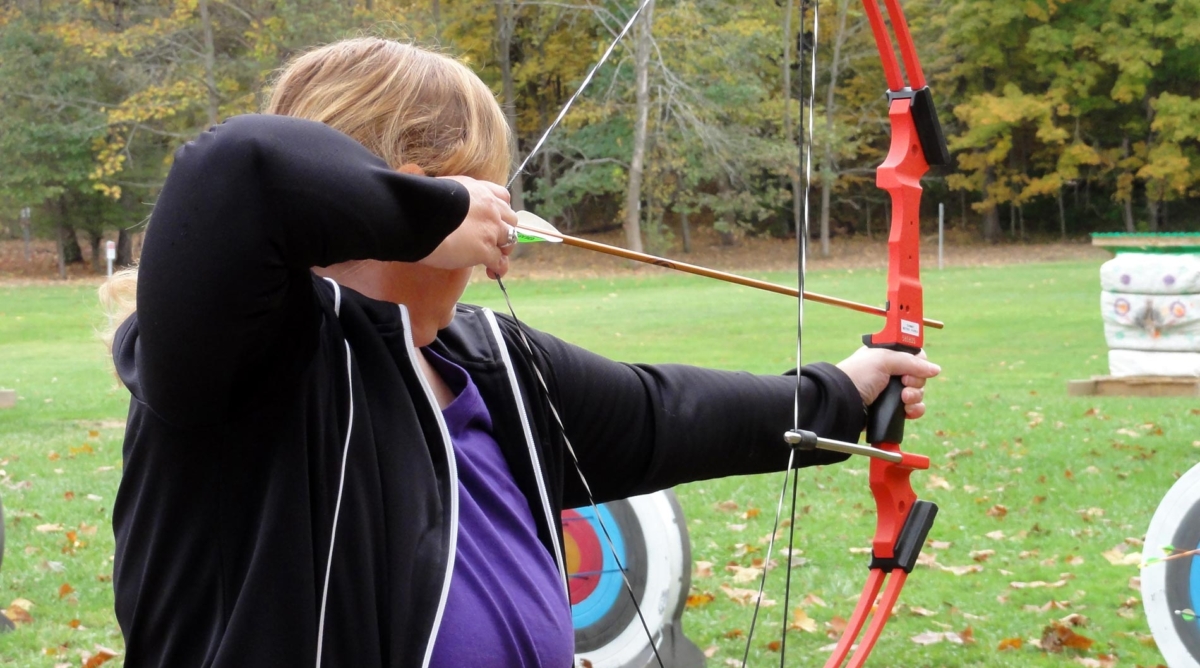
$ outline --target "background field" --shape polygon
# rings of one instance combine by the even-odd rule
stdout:
[[[906,448],[931,455],[935,468],[913,480],[920,494],[942,506],[928,552],[937,562],[916,570],[870,666],[1046,666],[1088,661],[1124,666],[1159,664],[1132,581],[1139,566],[1121,563],[1119,552],[1134,553],[1156,506],[1173,481],[1200,458],[1195,400],[1067,398],[1064,383],[1108,370],[1098,307],[1097,261],[953,269],[925,273],[927,315],[947,321],[946,331],[928,333],[927,350],[945,371],[929,392],[930,415],[910,427]],[[18,408],[0,412],[0,488],[6,512],[7,549],[0,577],[0,608],[19,598],[32,602],[31,622],[0,638],[0,666],[79,665],[79,651],[94,651],[97,644],[121,650],[121,639],[111,611],[112,538],[109,515],[120,473],[125,398],[110,376],[94,330],[101,320],[91,285],[0,287],[0,385],[18,389]],[[612,279],[514,280],[509,287],[518,315],[529,324],[618,359],[649,362],[672,361],[765,372],[779,372],[794,364],[794,310],[785,298],[651,271]],[[874,517],[862,461],[802,472],[797,537],[804,562],[794,567],[792,604],[782,609],[783,570],[774,569],[768,582],[769,606],[752,643],[752,666],[779,663],[769,644],[799,606],[815,621],[813,630],[792,630],[788,639],[789,665],[821,664],[830,626],[849,614],[864,577]],[[734,581],[736,570],[762,557],[781,478],[768,476],[694,484],[677,489],[689,519],[694,559],[713,564],[692,578],[698,604],[685,615],[685,633],[713,653],[713,667],[741,655],[751,609],[730,599],[721,586],[753,587]],[[879,327],[874,318],[811,305],[807,310],[804,360],[839,359],[853,350],[860,335]],[[878,303],[885,277],[879,270],[818,271],[809,289]],[[1073,630],[1094,641],[1088,650],[1049,654],[1033,644],[1050,622],[1073,612],[1087,619]],[[494,285],[472,287],[464,300],[504,308]],[[949,631],[969,641],[917,644],[920,633]],[[1038,581],[1057,586],[1016,588],[1011,584]],[[767,279],[795,282],[788,274],[768,274]]]

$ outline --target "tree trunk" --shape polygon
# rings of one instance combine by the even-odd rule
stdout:
[[[1154,196],[1149,192],[1147,192],[1147,199],[1146,203],[1148,219],[1149,231],[1155,233],[1159,231],[1159,211],[1162,200]]]
[[[691,244],[688,214],[687,208],[680,211],[680,221],[683,246],[683,251],[686,255],[691,252]]]
[[[654,0],[650,0],[643,9],[636,28],[635,45],[636,105],[632,158],[631,158],[625,208],[624,230],[627,248],[639,252],[643,249],[640,227],[642,186],[647,137],[648,116],[650,103],[649,88],[649,66],[652,42],[652,28]]]
[[[865,218],[865,222],[866,234],[869,241],[873,238],[871,226],[871,206],[870,201],[864,198]]]
[[[133,248],[133,239],[134,233],[122,227],[118,232],[118,237],[116,247],[116,258],[114,261],[114,266],[127,267],[134,265]]]
[[[517,137],[515,88],[512,69],[512,43],[515,30],[516,8],[512,0],[495,0],[496,37],[497,53],[501,71],[502,87],[502,105],[507,123],[513,136]],[[523,174],[517,173],[514,177],[510,191],[512,209],[523,210]],[[512,148],[513,154],[511,158],[513,164],[519,164],[518,146],[515,141]]]
[[[1067,239],[1067,231],[1065,215],[1065,207],[1062,187],[1057,191],[1057,200],[1059,217],[1061,241],[1065,242]]]
[[[998,210],[998,206],[993,202],[985,212],[984,217],[984,226],[983,230],[984,240],[989,243],[995,243],[999,240],[1000,232],[1000,226]],[[989,191],[994,179],[994,174],[992,169],[989,165],[984,172],[983,196],[989,199]]]
[[[67,278],[67,264],[65,260],[66,249],[65,238],[66,234],[64,225],[58,225],[56,228],[56,252],[59,276],[62,280]]]
[[[786,142],[788,146],[796,146],[796,142],[793,127],[793,120],[790,112],[791,104],[791,54],[792,45],[795,41],[795,34],[791,26],[791,21],[795,8],[795,0],[788,0],[785,10],[783,30],[783,43],[784,49],[782,66],[783,84],[783,99],[784,103],[783,122]],[[801,227],[802,203],[800,171],[800,165],[794,170],[788,170],[792,188],[792,231],[797,234]]]
[[[100,274],[105,272],[105,266],[101,254],[101,246],[103,239],[101,232],[89,230],[87,236],[91,252],[92,268],[94,273]]]
[[[961,229],[965,230],[968,224],[967,213],[966,193],[963,189],[960,193],[960,225]]]
[[[1126,232],[1133,233],[1136,231],[1133,215],[1132,198],[1132,185],[1130,191],[1123,201],[1123,216]],[[1130,150],[1129,139],[1126,135],[1122,141],[1122,157],[1128,159]]]
[[[841,0],[838,4],[838,27],[834,40],[833,55],[830,64],[829,82],[826,95],[825,118],[826,139],[823,148],[823,161],[820,169],[822,190],[820,223],[821,233],[821,257],[830,257],[830,212],[831,194],[836,178],[832,141],[834,120],[835,92],[838,81],[842,48],[846,38],[845,29],[848,12],[848,0]]]
[[[734,232],[737,224],[735,214],[731,211],[726,211],[721,214],[722,226],[714,226],[718,234],[722,246],[733,246],[736,242],[736,236]],[[717,177],[719,193],[721,197],[722,201],[730,201],[733,196],[733,190],[731,180],[728,174],[722,173]]]
[[[1023,206],[1019,202],[1016,206],[1019,234],[1019,240],[1023,242],[1027,239],[1023,214]]]
[[[198,6],[202,25],[204,45],[203,61],[205,84],[207,91],[207,112],[209,125],[216,125],[219,121],[219,97],[216,83],[215,70],[215,51],[212,26],[209,14],[208,0],[199,0]]]

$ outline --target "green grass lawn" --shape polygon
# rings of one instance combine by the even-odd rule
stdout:
[[[1195,399],[1067,398],[1066,381],[1107,372],[1095,262],[936,270],[925,274],[927,316],[947,321],[947,330],[927,332],[927,351],[945,370],[928,392],[929,416],[909,425],[906,449],[930,455],[933,470],[914,474],[914,488],[942,508],[931,536],[936,565],[915,570],[869,666],[1076,666],[1075,658],[1115,654],[1121,666],[1161,664],[1140,608],[1140,593],[1129,585],[1139,566],[1112,564],[1103,554],[1120,545],[1133,554],[1159,500],[1175,479],[1200,459]],[[120,474],[124,392],[115,386],[94,333],[100,318],[91,287],[0,287],[0,386],[18,389],[18,408],[0,411],[0,489],[6,512],[7,548],[0,576],[0,608],[19,598],[32,602],[31,622],[0,638],[0,666],[78,665],[80,650],[123,646],[111,609],[112,538],[109,515]],[[510,281],[517,314],[528,324],[617,359],[649,362],[672,361],[772,373],[795,364],[795,307],[782,297],[653,270],[638,277],[607,280]],[[764,609],[752,646],[752,666],[778,664],[778,654],[767,647],[799,606],[816,622],[814,631],[792,630],[788,637],[789,665],[822,665],[830,627],[849,615],[865,575],[874,517],[863,460],[802,472],[796,538],[804,563],[794,568],[791,610],[782,609],[783,571],[773,570],[767,586],[775,605]],[[764,553],[782,478],[767,476],[692,484],[677,490],[689,520],[694,560],[712,562],[712,574],[693,577],[694,594],[713,594],[713,601],[687,610],[684,632],[714,653],[710,666],[740,657],[752,610],[726,597],[721,585],[744,587],[725,566],[749,566]],[[853,351],[862,334],[877,330],[883,320],[812,304],[806,310],[804,361],[837,360]],[[883,271],[814,273],[809,289],[873,303],[882,301]],[[1073,612],[1087,619],[1076,631],[1095,642],[1087,651],[1048,654],[1032,643],[1049,623]],[[967,631],[975,642],[919,644],[912,640],[924,632]],[[464,300],[505,308],[494,285],[473,285]],[[1020,648],[999,651],[1002,641],[1025,640]],[[1015,588],[1038,580],[1058,587]],[[772,280],[794,283],[794,277],[773,274]]]

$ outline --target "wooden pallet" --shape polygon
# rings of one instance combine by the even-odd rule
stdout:
[[[1068,396],[1132,396],[1141,397],[1200,396],[1200,377],[1152,376],[1098,376],[1087,380],[1078,380],[1068,381]]]
[[[16,401],[16,390],[0,389],[0,409],[15,407]]]

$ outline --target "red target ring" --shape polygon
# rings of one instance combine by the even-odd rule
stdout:
[[[595,590],[603,573],[603,553],[600,539],[591,523],[575,510],[569,509],[562,512],[562,522],[567,571],[570,575],[569,582],[570,601],[573,606],[588,598]]]

